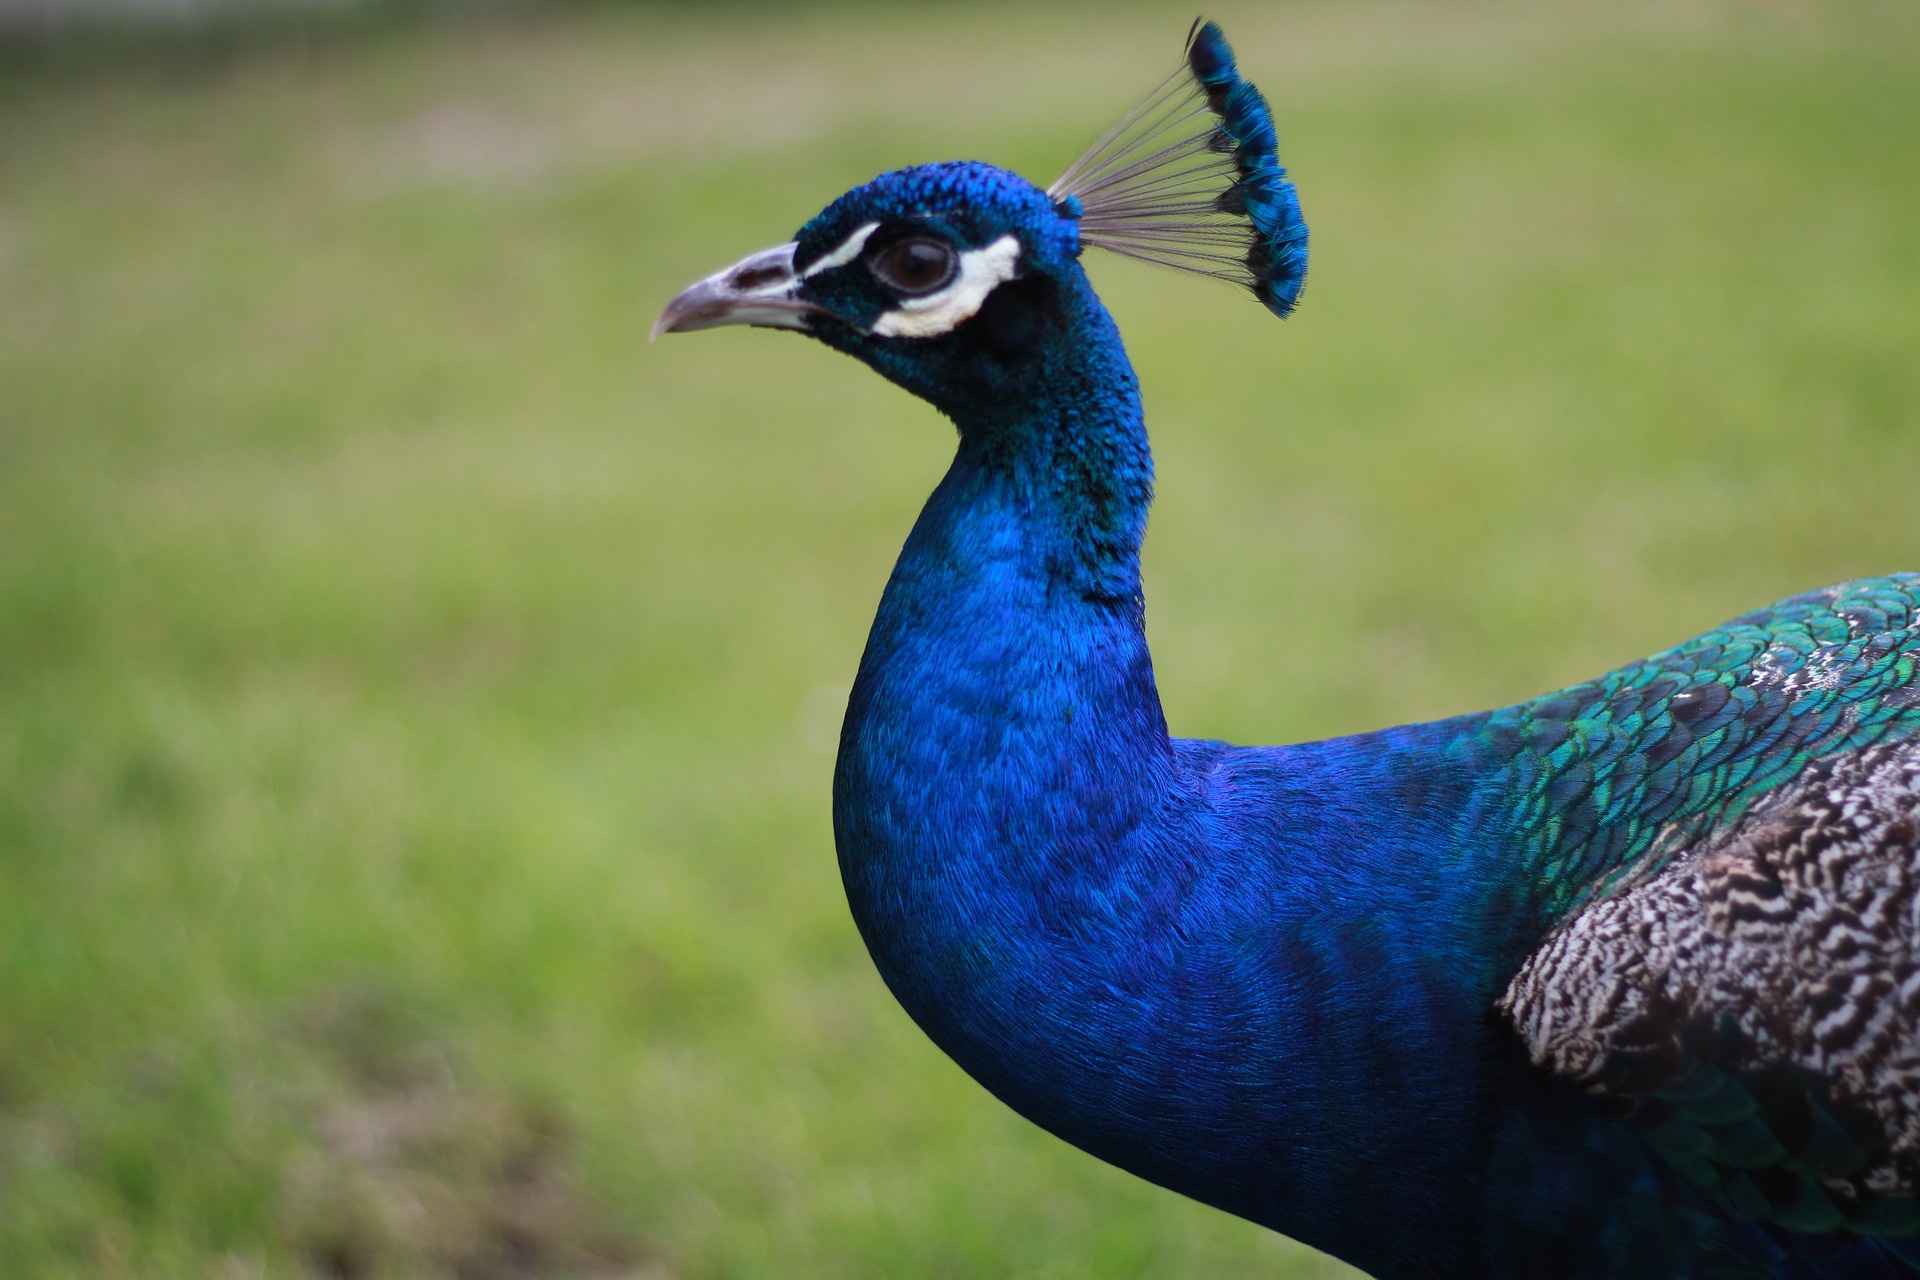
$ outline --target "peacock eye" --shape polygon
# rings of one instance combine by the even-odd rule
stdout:
[[[947,284],[956,273],[958,257],[948,245],[932,239],[917,238],[902,241],[887,248],[872,261],[871,270],[881,282],[902,294],[911,296],[928,294]]]

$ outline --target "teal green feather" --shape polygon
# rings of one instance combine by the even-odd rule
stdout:
[[[1524,879],[1548,919],[1557,919],[1632,879],[1643,878],[1824,756],[1920,734],[1920,574],[1856,580],[1798,596],[1740,617],[1672,649],[1581,684],[1488,714],[1483,731],[1509,759],[1498,784],[1514,805],[1518,848],[1527,860]],[[1791,683],[1812,666],[1825,674],[1802,685]]]

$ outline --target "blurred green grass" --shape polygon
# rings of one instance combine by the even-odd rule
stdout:
[[[834,194],[881,169],[943,156],[988,157],[1044,181],[1175,58],[1186,11],[1069,7],[596,9],[395,27],[184,62],[125,54],[74,69],[14,67],[0,84],[0,1253],[9,1275],[1336,1276],[1308,1251],[1105,1169],[1014,1119],[926,1045],[875,979],[841,904],[827,819],[831,733],[889,560],[951,447],[945,424],[860,368],[786,336],[732,331],[645,345],[651,315],[679,284],[784,236]],[[1091,264],[1140,365],[1163,476],[1148,562],[1150,621],[1170,717],[1178,732],[1276,742],[1492,705],[1589,675],[1796,589],[1919,564],[1920,13],[1906,3],[1324,3],[1218,12],[1273,104],[1316,236],[1307,306],[1284,327],[1225,289],[1112,260]]]

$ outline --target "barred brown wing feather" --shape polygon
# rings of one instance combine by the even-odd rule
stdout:
[[[1597,1094],[1645,1136],[1666,1161],[1735,1218],[1768,1220],[1789,1231],[1907,1236],[1920,1231],[1920,903],[1920,742],[1908,739],[1826,758],[1644,881],[1575,912],[1528,960],[1500,1000],[1537,1064]]]

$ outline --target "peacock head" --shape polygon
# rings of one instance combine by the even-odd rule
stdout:
[[[1033,362],[1047,351],[1039,335],[1062,330],[1076,308],[1097,307],[1078,260],[1087,245],[1244,285],[1275,314],[1286,316],[1297,302],[1306,266],[1306,228],[1279,159],[1266,101],[1235,69],[1232,53],[1217,25],[1204,22],[1190,32],[1184,64],[1045,190],[1004,169],[973,161],[932,164],[890,172],[848,192],[807,223],[792,241],[750,256],[686,289],[670,302],[654,326],[654,336],[738,324],[799,330],[860,359],[894,381],[951,411],[959,402],[1018,397],[1029,384]]]
[[[842,196],[803,226],[793,241],[752,256],[686,290],[671,302],[656,325],[656,334],[741,323],[801,330],[862,360],[909,389],[940,402],[960,393],[993,395],[995,384],[1016,380],[1019,352],[1030,347],[1036,321],[1059,303],[1059,286],[1080,274],[1077,224],[1042,191],[1013,173],[979,162],[922,165],[882,175]]]

